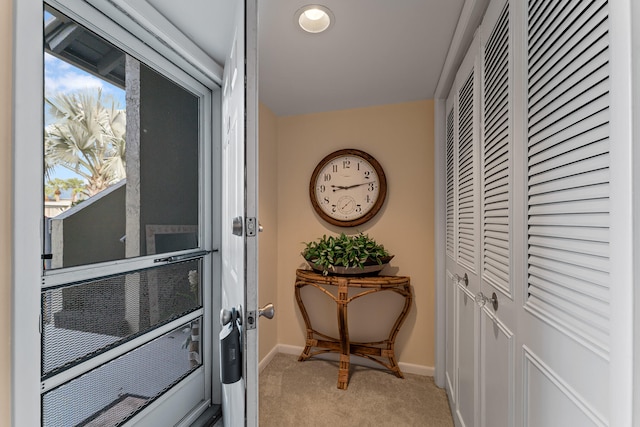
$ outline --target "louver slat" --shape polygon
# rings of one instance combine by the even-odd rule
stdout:
[[[455,219],[454,192],[454,144],[454,112],[453,107],[447,116],[446,129],[446,246],[447,254],[452,257],[454,256],[454,223]]]
[[[461,88],[458,95],[458,113],[459,117],[458,124],[458,215],[457,252],[458,262],[471,270],[475,271],[476,250],[475,225],[474,213],[476,209],[474,187],[475,172],[474,167],[473,148],[474,140],[473,136],[474,128],[474,72],[473,70]]]
[[[483,138],[483,181],[482,202],[483,214],[482,231],[483,235],[482,260],[482,278],[503,290],[507,295],[511,294],[509,275],[510,265],[509,249],[510,187],[510,149],[511,137],[509,103],[509,12],[507,3],[501,13],[484,49],[484,84],[483,103],[484,115]]]
[[[609,92],[608,9],[606,0],[547,2],[543,0],[531,0],[529,4],[527,65],[528,75],[528,306],[534,314],[560,326],[570,336],[585,340],[608,353],[610,267],[609,256]]]

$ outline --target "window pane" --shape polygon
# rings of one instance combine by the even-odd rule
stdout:
[[[194,248],[198,248],[199,190],[199,98],[59,12],[46,7],[44,28],[45,60],[44,200],[45,234],[43,248],[45,269],[61,268]]]
[[[116,426],[142,409],[187,375],[201,364],[200,351],[195,349],[194,343],[199,344],[201,317],[195,321],[184,325],[134,350],[58,387],[42,394],[42,410],[43,426]]]
[[[201,304],[201,259],[167,265],[159,267],[42,291],[42,376],[46,378],[154,328],[199,308]]]

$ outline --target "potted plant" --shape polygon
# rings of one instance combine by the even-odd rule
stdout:
[[[377,274],[393,257],[383,246],[367,235],[362,233],[351,236],[342,233],[338,236],[324,236],[312,242],[305,242],[305,248],[301,254],[310,266],[317,271],[321,271],[323,275],[332,274],[355,275]]]

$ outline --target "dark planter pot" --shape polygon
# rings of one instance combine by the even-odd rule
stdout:
[[[373,276],[378,275],[383,268],[387,265],[394,256],[390,256],[381,258],[382,265],[374,260],[369,259],[364,263],[363,267],[353,267],[335,266],[327,270],[327,274],[341,276]],[[310,261],[306,260],[310,267],[316,272],[323,273],[323,267],[311,263]]]

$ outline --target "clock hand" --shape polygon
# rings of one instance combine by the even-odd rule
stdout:
[[[367,185],[373,182],[375,181],[373,181],[371,182],[367,182],[353,185],[347,186],[343,189],[349,189],[357,187],[364,185]]]
[[[370,184],[376,181],[370,181],[372,182],[367,182],[351,185],[347,186],[333,185],[330,186],[332,187],[334,192],[338,190],[346,190],[357,187]]]

